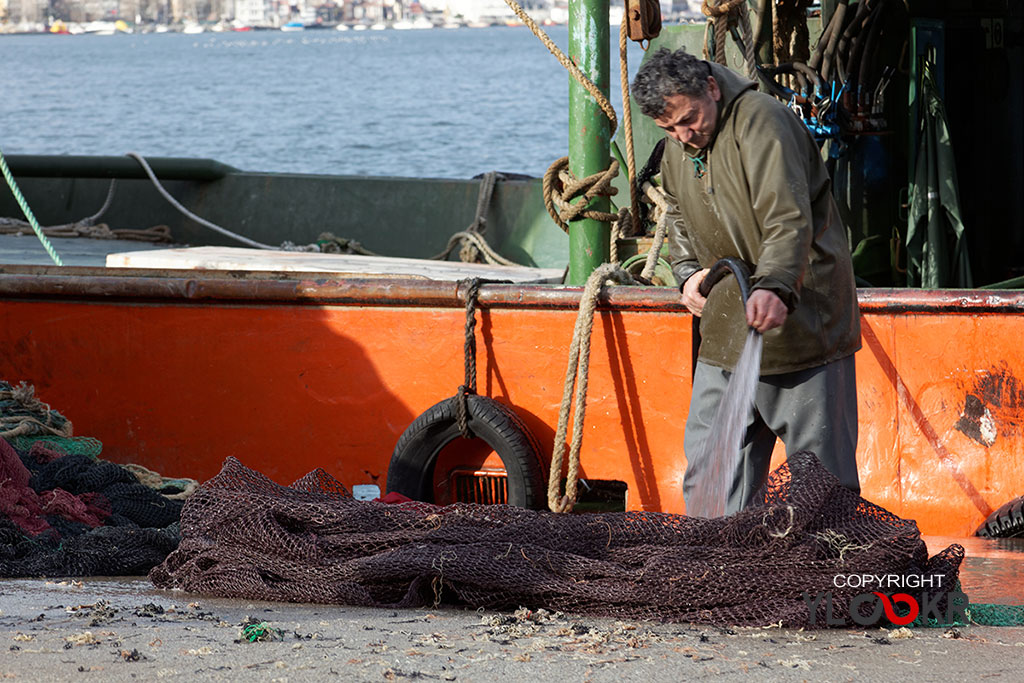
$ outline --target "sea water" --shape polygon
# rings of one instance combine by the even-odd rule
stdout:
[[[723,516],[734,473],[740,465],[743,438],[754,404],[760,372],[763,338],[757,331],[750,329],[739,358],[730,378],[703,449],[703,458],[707,465],[687,501],[687,515],[711,518]]]
[[[209,157],[247,171],[464,178],[494,170],[540,177],[552,162],[568,153],[568,73],[526,27],[457,28],[453,30],[348,32],[313,30],[291,33],[264,31],[243,33],[92,35],[0,35],[0,150],[5,154],[121,155],[132,150],[147,156]],[[609,98],[619,112],[618,25],[611,28]],[[547,29],[555,43],[567,50],[568,28],[558,25]],[[644,52],[630,42],[628,66],[634,75]]]

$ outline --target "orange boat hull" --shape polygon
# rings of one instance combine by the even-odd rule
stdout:
[[[106,459],[140,464],[172,477],[209,478],[229,455],[285,484],[320,466],[346,484],[385,484],[388,464],[398,436],[421,413],[463,384],[464,294],[454,283],[386,280],[234,280],[227,278],[106,276],[103,270],[57,275],[55,268],[16,273],[0,274],[0,378],[34,384],[37,395],[73,421],[76,434],[100,438]],[[969,536],[996,507],[1024,492],[1024,357],[1024,293],[865,291],[860,292],[865,346],[857,356],[860,432],[858,457],[864,496],[901,516],[916,520],[924,534]],[[599,309],[593,332],[581,476],[627,483],[627,509],[684,513],[681,486],[685,463],[682,446],[691,375],[691,321],[670,289],[615,288]],[[580,289],[486,284],[481,291],[477,330],[478,392],[514,407],[550,455]]]

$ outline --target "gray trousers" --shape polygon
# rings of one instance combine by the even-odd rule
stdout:
[[[860,489],[855,457],[858,428],[855,362],[852,356],[818,367],[780,375],[762,376],[757,384],[755,406],[744,436],[739,467],[733,474],[726,506],[726,514],[732,514],[747,506],[768,478],[771,456],[777,438],[781,438],[788,454],[806,450],[813,452],[827,469],[838,478],[842,485],[858,493]],[[693,382],[693,390],[684,438],[684,448],[688,463],[683,486],[684,499],[689,504],[691,492],[711,465],[705,456],[703,447],[732,373],[698,361]]]

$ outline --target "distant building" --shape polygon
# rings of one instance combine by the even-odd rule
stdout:
[[[234,18],[237,23],[244,26],[264,26],[270,23],[269,19],[271,8],[269,0],[234,0]]]
[[[8,21],[18,24],[34,24],[42,21],[46,18],[47,0],[0,0],[3,7],[0,11],[0,16],[5,17]]]
[[[505,21],[515,19],[515,15],[503,0],[448,0],[447,5],[449,13],[453,16],[461,16],[466,22],[485,22],[491,20]]]

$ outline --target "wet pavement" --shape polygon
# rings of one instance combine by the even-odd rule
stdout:
[[[481,681],[507,677],[524,680],[593,681],[672,681],[711,678],[718,680],[829,681],[909,679],[943,681],[983,677],[1020,681],[1020,658],[1024,651],[1024,628],[981,627],[905,629],[862,628],[807,631],[776,628],[727,628],[614,620],[526,610],[504,613],[446,608],[397,610],[243,601],[156,590],[145,578],[72,580],[13,579],[0,581],[0,679],[42,681],[131,680],[135,679],[301,681],[331,679],[363,681],[402,680]]]
[[[963,590],[969,597],[972,603],[987,603],[1011,605],[1024,605],[1024,538],[991,539],[976,537],[959,538],[953,537],[925,536],[925,540],[930,556],[955,543],[964,546],[966,556],[960,571],[960,579]]]

